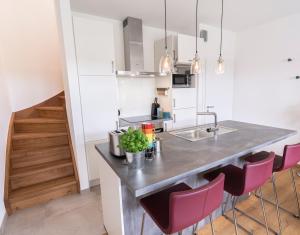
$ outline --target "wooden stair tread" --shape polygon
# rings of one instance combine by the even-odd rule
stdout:
[[[27,124],[38,123],[44,124],[43,123],[47,124],[56,123],[66,123],[66,121],[61,119],[57,119],[43,118],[27,118],[23,119],[17,119],[13,122],[16,123],[21,124],[19,123],[25,124],[23,123]]]
[[[14,140],[27,139],[44,138],[55,137],[63,136],[67,136],[67,132],[59,132],[57,133],[17,133],[12,136],[13,141]]]
[[[35,174],[49,170],[54,169],[60,168],[68,166],[72,166],[73,164],[70,158],[65,160],[63,160],[55,161],[47,163],[25,167],[14,169],[13,168],[10,177],[12,178]]]
[[[43,106],[39,107],[36,107],[37,110],[52,111],[63,111],[65,110],[64,107],[60,106]]]
[[[22,200],[33,197],[38,196],[42,194],[49,193],[50,191],[71,185],[76,185],[76,180],[74,176],[69,176],[67,177],[61,178],[33,185],[18,189],[14,190],[10,192],[10,201]]]
[[[5,173],[4,201],[7,212],[9,215],[18,210],[34,206],[58,198],[75,193],[80,192],[80,186],[68,123],[65,105],[65,96],[63,92],[60,93],[36,105],[17,112],[12,115],[9,128],[9,136],[8,140]]]
[[[61,150],[62,151],[69,151],[69,145],[60,145],[62,146],[57,146],[44,148],[40,149],[32,150],[14,150],[12,153],[11,157],[14,158],[21,158],[25,155],[23,154],[47,154],[47,152],[57,151]]]

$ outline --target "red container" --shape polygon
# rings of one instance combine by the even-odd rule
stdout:
[[[154,128],[154,124],[150,123],[142,123],[142,127],[143,131],[145,129],[152,129],[153,130]]]

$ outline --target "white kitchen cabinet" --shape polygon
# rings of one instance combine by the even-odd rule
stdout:
[[[196,107],[197,99],[197,92],[196,88],[176,88],[172,89],[172,103],[173,109],[178,109],[187,108]]]
[[[85,17],[74,15],[73,20],[74,33],[77,59],[79,75],[85,76],[89,75],[92,76],[94,75],[107,76],[113,75],[115,72],[114,63],[115,59],[114,44],[113,25],[108,22],[104,22],[93,18]]]
[[[165,54],[165,40],[164,38],[156,41],[155,40],[154,47],[154,68],[156,72],[159,72],[159,67],[161,56]],[[173,61],[175,62],[177,57],[177,36],[171,35],[167,37],[168,50],[168,54],[172,56]]]
[[[86,152],[86,156],[88,164],[88,171],[90,187],[91,186],[99,185],[99,181],[100,175],[99,169],[100,161],[99,152],[96,150],[95,145],[105,143],[105,141],[91,141],[85,143]]]
[[[180,64],[190,64],[195,55],[196,46],[195,45],[195,37],[193,36],[186,35],[182,34],[179,34],[175,35],[171,35],[167,37],[168,47],[168,52],[172,57],[175,63]],[[158,68],[160,59],[163,54],[165,53],[164,44],[164,39],[159,40],[155,41],[154,47],[155,51],[155,68]],[[204,47],[204,40],[198,37],[198,49],[200,54],[201,54]]]
[[[194,57],[196,48],[195,47],[195,37],[187,35],[179,34],[178,35],[178,62],[181,63],[191,63],[193,58]]]
[[[173,120],[167,120],[169,121],[164,121],[163,126],[164,124],[164,131],[166,132],[170,131],[174,129],[174,125]]]
[[[193,108],[173,110],[173,127],[174,129],[178,129],[182,128],[191,127],[196,125],[196,107],[194,108]]]
[[[94,76],[80,76],[80,87],[81,99],[83,122],[84,126],[85,140],[88,141],[92,141],[104,139],[108,139],[108,132],[116,128],[116,122],[118,119],[118,108],[117,81],[115,76],[108,77]]]

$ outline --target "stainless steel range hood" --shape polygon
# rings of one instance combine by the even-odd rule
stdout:
[[[125,71],[116,71],[117,76],[130,77],[153,77],[160,76],[160,74],[155,72],[144,71],[144,63],[143,40],[143,28],[142,21],[143,20],[131,17],[127,17],[123,22],[124,44],[125,67]]]

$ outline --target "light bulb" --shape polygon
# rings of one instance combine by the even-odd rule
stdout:
[[[165,54],[165,55],[162,56],[160,60],[159,68],[159,72],[162,74],[168,74],[172,72],[173,68],[173,62],[172,57],[168,54],[167,50]]]
[[[225,66],[224,61],[222,58],[222,56],[220,56],[217,62],[217,66],[216,71],[217,74],[224,74],[225,70]]]
[[[198,53],[196,53],[194,59],[192,60],[190,72],[192,74],[200,74],[201,72],[201,63],[200,59],[198,55]]]

